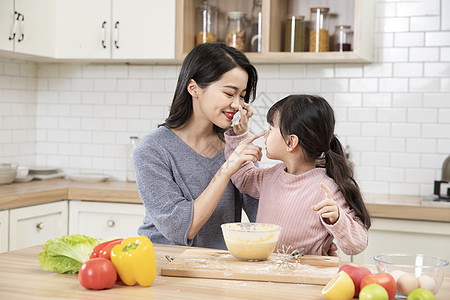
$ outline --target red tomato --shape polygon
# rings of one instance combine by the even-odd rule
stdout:
[[[87,289],[101,290],[102,289],[108,289],[113,287],[116,281],[117,276],[115,268],[111,261],[107,259],[103,258],[94,258],[86,261],[80,268],[78,276],[80,284]]]
[[[377,284],[383,286],[386,290],[389,296],[389,300],[391,300],[395,298],[397,287],[395,279],[388,273],[379,273],[377,274],[371,274],[364,277],[363,278],[361,282],[360,289],[362,290],[366,285],[371,284]]]

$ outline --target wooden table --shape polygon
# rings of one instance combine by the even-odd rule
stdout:
[[[155,245],[156,257],[158,268],[158,274],[152,287],[128,286],[117,284],[111,289],[98,291],[84,289],[78,282],[77,275],[61,274],[43,271],[39,264],[38,255],[42,250],[42,245],[0,254],[0,299],[4,300],[11,299],[47,299],[51,298],[66,299],[181,299],[199,299],[203,300],[214,299],[300,299],[304,300],[311,299],[325,300],[321,295],[322,286],[314,285],[246,281],[169,277],[160,275],[160,269],[168,263],[164,255],[175,257],[184,251],[188,247],[177,246]],[[439,300],[450,299],[450,275],[448,273],[436,298]]]

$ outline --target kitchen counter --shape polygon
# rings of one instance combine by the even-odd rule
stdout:
[[[155,245],[155,251],[158,270],[156,279],[151,287],[126,286],[121,283],[116,284],[112,289],[96,291],[84,289],[79,283],[77,275],[65,274],[43,271],[39,264],[38,255],[42,250],[42,245],[27,248],[0,254],[0,299],[46,299],[50,298],[71,299],[99,299],[103,298],[122,299],[265,299],[314,299],[321,300],[326,299],[321,295],[322,285],[295,284],[249,281],[209,279],[161,276],[161,269],[169,262],[165,259],[165,255],[175,257],[188,248],[181,246]],[[437,300],[450,299],[450,275],[448,272],[436,297]],[[373,266],[368,267],[373,270]]]
[[[88,183],[76,182],[65,179],[54,179],[41,181],[36,180],[28,183],[19,183],[0,186],[0,210],[56,201],[66,199],[76,199],[86,201],[97,201],[123,203],[129,203],[142,204],[141,200],[134,183],[119,181],[110,181],[95,183]],[[365,196],[367,208],[372,217],[385,218],[450,222],[450,203],[426,202],[421,201],[423,197],[417,196],[369,194]]]

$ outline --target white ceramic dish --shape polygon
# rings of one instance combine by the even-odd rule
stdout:
[[[23,177],[19,177],[15,178],[14,183],[23,183],[32,181],[35,178],[32,176],[27,176]]]
[[[32,176],[36,179],[40,180],[44,180],[58,178],[64,177],[65,175],[64,173],[60,172],[61,173],[45,174],[33,174]]]
[[[71,180],[79,182],[83,182],[90,183],[106,181],[106,180],[110,179],[110,176],[102,174],[94,174],[86,173],[82,173],[80,174],[70,175],[66,176]]]
[[[41,174],[41,175],[57,173],[58,172],[58,168],[50,167],[30,167],[29,170],[29,174]]]

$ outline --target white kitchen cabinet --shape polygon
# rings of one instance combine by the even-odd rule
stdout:
[[[142,224],[145,210],[142,204],[130,204],[116,203],[96,202],[71,200],[69,207],[69,234],[73,234],[78,233],[98,238],[127,237],[132,236],[136,236],[138,227]]]
[[[111,0],[61,0],[56,3],[57,18],[56,16],[56,58],[90,59],[111,58]]]
[[[0,0],[0,50],[14,51],[14,41],[9,39],[10,38],[14,23],[14,1],[10,0]]]
[[[175,59],[175,46],[176,0],[159,1],[155,0],[100,0],[96,1],[84,0],[62,0],[57,2],[57,20],[56,24],[57,36],[56,58],[65,59],[171,59]]]
[[[23,54],[28,54],[47,57],[54,57],[55,51],[55,0],[0,0],[0,49]]]
[[[10,223],[9,234],[9,251],[40,244],[44,244],[49,239],[50,239],[67,235],[68,213],[68,202],[64,200],[55,202],[13,209],[10,210],[9,218]]]
[[[353,261],[359,263],[373,264],[375,255],[386,253],[408,253],[417,254],[419,253],[432,256],[436,256],[450,261],[450,223],[446,222],[421,221],[379,218],[372,218],[372,225],[369,231],[369,244],[366,250],[362,253],[352,257]]]
[[[0,253],[8,251],[8,242],[9,234],[8,230],[9,226],[9,219],[8,212],[9,211],[5,210],[4,211],[0,211]]]

